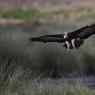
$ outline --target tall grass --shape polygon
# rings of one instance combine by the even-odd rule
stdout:
[[[80,21],[90,18],[94,18],[95,14],[94,10],[92,10],[88,8],[89,9],[82,8],[81,9],[74,11],[66,10],[68,9],[63,10],[48,12],[42,12],[38,9],[24,10],[18,9],[14,9],[10,10],[0,13],[0,18],[5,18],[10,19],[8,18],[17,19],[22,19],[30,21],[30,20],[35,21],[36,19],[36,21],[40,19],[49,19],[47,20],[51,19],[51,20],[55,18],[57,19],[58,17],[60,20],[60,16],[62,19],[66,19],[66,18],[71,20],[72,19],[77,20],[75,21]]]
[[[78,50],[81,52],[75,51],[71,51],[67,53],[66,49],[63,48],[62,45],[61,45],[54,43],[50,44],[37,43],[33,43],[29,41],[30,37],[37,33],[41,32],[42,35],[42,33],[41,31],[46,29],[48,31],[47,32],[52,30],[51,28],[51,24],[50,26],[44,26],[36,27],[36,29],[33,27],[29,27],[33,25],[28,26],[23,25],[21,26],[10,25],[6,26],[0,26],[0,95],[94,95],[95,93],[93,93],[86,87],[79,83],[78,84],[74,84],[60,83],[56,84],[56,81],[49,81],[46,79],[45,81],[41,80],[43,78],[51,77],[53,78],[57,78],[67,76],[78,76],[87,75],[90,73],[92,74],[95,69],[94,59],[95,56],[93,51],[95,50],[93,45],[90,46],[90,48],[86,45],[83,50]],[[93,71],[88,71],[92,69],[93,66]],[[56,28],[53,30],[53,31],[56,29]]]
[[[94,74],[95,69],[94,66],[95,65],[93,61],[94,61],[94,55],[89,53],[91,52],[90,51],[86,48],[84,48],[84,50],[80,50],[82,52],[78,52],[79,50],[77,52],[71,50],[68,55],[66,49],[63,48],[62,45],[61,45],[54,43],[50,44],[37,43],[33,43],[29,41],[30,36],[32,36],[32,34],[37,32],[39,31],[40,33],[40,30],[35,29],[35,31],[33,32],[32,28],[28,27],[25,28],[24,26],[13,26],[9,25],[11,26],[1,26],[0,31],[0,67],[1,77],[3,74],[3,72],[6,77],[11,77],[18,67],[23,71],[27,71],[26,74],[26,78],[30,76],[27,76],[27,73],[32,76],[39,76],[41,75],[43,77],[52,77],[57,78],[55,77],[70,76],[79,76],[91,74]],[[94,47],[92,45],[91,48],[89,50],[94,50]],[[24,72],[22,76],[24,77],[25,76]],[[85,49],[86,50],[87,49],[87,51],[84,52]],[[28,29],[29,28],[29,31],[27,31]],[[40,29],[39,27],[38,29]],[[85,47],[87,46],[83,46]],[[94,53],[93,51],[92,53]]]
[[[42,15],[43,17],[43,13],[42,13],[38,10],[35,9],[29,10],[24,11],[19,9],[20,10],[12,10],[5,12],[1,14],[1,18],[11,18],[16,19],[14,18],[19,19],[33,20],[38,20]]]
[[[52,80],[52,83],[51,80],[46,79],[44,80],[39,80],[35,79],[37,80],[32,80],[28,82],[25,83],[25,82],[18,80],[17,80],[13,78],[10,79],[6,82],[7,81],[3,81],[8,84],[6,85],[3,84],[2,86],[7,87],[3,89],[0,89],[0,94],[3,95],[94,95],[95,93],[80,83],[74,84],[69,84],[65,82],[63,82],[63,83],[58,80]]]

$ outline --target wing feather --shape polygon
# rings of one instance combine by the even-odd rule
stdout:
[[[56,35],[47,35],[36,37],[29,39],[32,41],[36,41],[49,42],[64,42],[63,34],[58,34]]]
[[[91,25],[86,28],[79,34],[79,38],[84,39],[85,39],[95,34],[95,24],[93,24]]]
[[[95,34],[95,23],[94,23],[90,25],[88,25],[86,26],[76,30],[73,32],[71,32],[71,37],[76,38],[78,37],[82,39],[85,39],[94,34]]]

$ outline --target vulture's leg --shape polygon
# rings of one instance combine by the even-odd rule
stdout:
[[[75,39],[72,39],[71,42],[72,46],[75,51],[76,48],[75,43]]]
[[[67,40],[66,43],[68,51],[69,51],[70,47],[70,44]]]

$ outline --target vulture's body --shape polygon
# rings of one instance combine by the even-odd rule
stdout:
[[[30,39],[31,41],[35,41],[50,42],[55,42],[64,43],[63,47],[64,46],[66,48],[70,49],[74,49],[78,48],[83,44],[84,40],[91,36],[91,35],[95,34],[95,23],[93,23],[93,24],[85,26],[76,30],[72,32],[65,32],[62,34],[49,35],[45,35],[37,37],[35,37]]]

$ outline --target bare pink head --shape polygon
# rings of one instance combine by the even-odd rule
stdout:
[[[68,32],[64,32],[64,38],[68,38]]]

